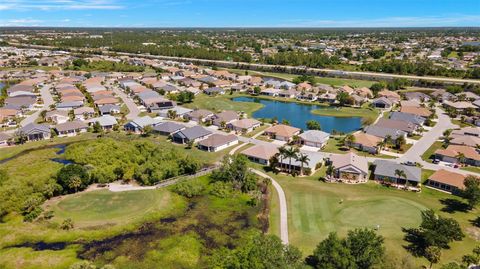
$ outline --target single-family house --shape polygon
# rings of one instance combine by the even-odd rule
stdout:
[[[70,118],[69,116],[69,112],[65,110],[54,110],[46,112],[45,119],[46,121],[51,122],[55,124],[59,124],[67,122]]]
[[[191,112],[186,115],[186,118],[193,121],[199,122],[205,122],[211,118],[214,114],[213,112],[203,109],[199,109]]]
[[[162,135],[166,136],[170,136],[175,133],[184,130],[186,127],[183,125],[178,123],[172,122],[166,121],[168,122],[161,123],[153,127],[153,132]]]
[[[391,120],[402,121],[408,122],[417,126],[423,126],[426,120],[427,119],[423,117],[415,114],[406,113],[402,112],[395,112],[397,111],[390,113],[390,118]]]
[[[142,116],[144,117],[139,117],[131,121],[124,125],[124,129],[129,132],[139,133],[143,131],[143,129],[147,126],[154,126],[160,123],[161,123],[161,117],[151,118],[153,117],[147,116]]]
[[[264,165],[269,165],[272,157],[279,153],[279,151],[277,147],[273,145],[267,144],[258,144],[260,145],[255,145],[242,151],[241,154],[245,155],[247,158],[253,162],[258,163]]]
[[[377,160],[373,162],[375,167],[374,174],[374,179],[380,182],[396,186],[409,186],[416,187],[420,185],[421,181],[421,168],[414,166],[410,166],[398,163],[393,161],[383,160]]]
[[[73,120],[75,121],[70,121],[59,124],[57,124],[54,128],[58,134],[59,137],[66,137],[75,136],[78,134],[82,133],[87,132],[88,128],[87,124],[79,120]]]
[[[360,183],[367,182],[368,178],[368,162],[366,157],[359,156],[352,152],[345,154],[339,154],[330,156],[329,160],[327,164],[333,166],[333,174],[331,175],[335,180],[339,180],[349,182],[353,182]]]
[[[330,134],[319,130],[307,130],[299,135],[299,144],[302,145],[313,147],[321,149],[322,148],[326,145],[330,137]]]
[[[212,132],[208,130],[201,126],[196,126],[190,127],[175,133],[172,136],[172,140],[177,143],[183,144],[188,143],[195,143],[199,141],[208,138],[211,134],[212,136]]]
[[[20,128],[18,131],[22,136],[25,136],[28,141],[36,141],[45,139],[49,139],[51,135],[50,127],[48,125],[32,123],[30,123]]]
[[[233,111],[224,111],[213,115],[211,118],[213,126],[214,125],[220,127],[225,127],[229,124],[239,119],[237,112]]]
[[[300,134],[301,129],[294,127],[282,124],[278,124],[270,127],[264,130],[264,134],[272,139],[274,139],[289,142],[293,137],[294,136]]]
[[[118,124],[116,118],[110,115],[104,115],[99,117],[90,119],[87,121],[91,124],[95,124],[97,122],[99,123],[102,129],[107,131],[113,129],[114,126]]]
[[[461,162],[470,165],[476,166],[480,166],[480,155],[476,149],[472,147],[460,145],[450,145],[445,149],[439,149],[435,151],[435,158],[445,162],[454,163],[459,163]]]
[[[376,154],[380,151],[379,144],[384,140],[381,138],[367,133],[359,132],[354,134],[353,133],[354,140],[355,141],[351,142],[349,146],[350,146],[361,151],[364,151],[372,154]]]
[[[212,134],[212,135],[198,142],[198,148],[205,151],[212,152],[216,152],[237,144],[238,144],[238,139],[236,135],[231,134],[227,135],[219,134]]]
[[[452,172],[442,169],[441,169],[434,172],[428,179],[426,183],[427,186],[433,188],[443,191],[455,194],[458,193],[465,188],[464,181],[466,176],[458,173]]]
[[[248,133],[261,126],[261,122],[257,120],[253,119],[245,118],[247,119],[241,119],[236,121],[230,122],[232,123],[227,124],[227,128],[228,128],[235,131],[236,133],[240,133],[244,134]]]
[[[391,100],[385,97],[380,97],[372,101],[372,105],[376,108],[385,109],[391,109],[394,104]]]

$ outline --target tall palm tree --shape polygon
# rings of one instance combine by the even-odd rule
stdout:
[[[280,166],[283,166],[283,161],[286,156],[286,148],[283,146],[278,149],[279,150],[278,157],[280,160]]]
[[[298,148],[292,147],[290,147],[286,149],[285,153],[285,157],[288,158],[289,158],[289,171],[291,174],[291,167],[292,158],[295,159],[296,159],[298,151],[299,152]]]
[[[296,157],[296,159],[299,163],[300,162],[301,167],[300,171],[300,175],[303,175],[304,170],[304,166],[306,163],[307,165],[310,160],[308,156],[308,155],[301,153]]]
[[[377,151],[381,151],[385,146],[385,142],[384,141],[380,141],[376,144],[377,148]]]
[[[395,174],[397,177],[396,183],[398,184],[398,178],[402,178],[405,179],[406,183],[405,182],[405,187],[408,187],[408,180],[406,180],[406,175],[404,171],[399,169],[396,169],[395,172]]]
[[[387,135],[385,138],[385,144],[387,145],[391,145],[393,141],[392,138],[392,136],[391,135]]]
[[[464,154],[462,153],[458,153],[455,157],[458,161],[460,164],[466,163],[465,162],[466,158]]]

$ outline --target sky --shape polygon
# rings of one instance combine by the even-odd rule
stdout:
[[[72,27],[429,27],[452,26],[473,26],[480,27],[480,0],[287,0],[0,0],[0,26],[49,26]]]

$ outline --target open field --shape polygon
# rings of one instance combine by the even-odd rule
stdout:
[[[461,259],[462,255],[470,251],[476,244],[471,232],[479,229],[473,227],[470,221],[478,214],[478,210],[474,212],[459,212],[447,213],[447,199],[459,199],[453,196],[425,188],[421,193],[412,193],[387,188],[372,182],[361,185],[352,185],[324,183],[312,178],[294,178],[283,175],[272,175],[277,179],[285,191],[287,198],[289,221],[289,230],[290,242],[300,248],[305,256],[310,254],[318,243],[327,236],[329,232],[336,231],[343,237],[348,230],[361,227],[375,228],[379,225],[379,233],[385,237],[385,243],[388,253],[400,259],[409,254],[402,248],[406,243],[403,239],[402,227],[416,227],[420,222],[420,211],[431,208],[445,216],[452,217],[458,220],[467,236],[463,241],[453,243],[451,249],[442,252],[442,263]],[[427,264],[426,260],[416,259],[417,263]]]
[[[169,210],[169,206],[175,202],[171,194],[165,190],[150,190],[123,192],[111,192],[107,190],[93,191],[75,194],[58,199],[53,199],[47,203],[46,210],[54,210],[54,217],[52,221],[60,223],[66,218],[71,218],[74,222],[76,226],[80,228],[85,227],[124,224],[140,219],[144,215],[152,213],[158,214]]]
[[[211,97],[204,94],[200,94],[195,97],[194,102],[189,104],[185,104],[184,106],[190,108],[198,108],[210,110],[214,112],[216,111],[229,110],[238,111],[242,111],[250,115],[255,111],[260,109],[264,106],[261,104],[250,102],[235,102],[230,99],[234,97],[239,95],[228,95],[230,94],[214,96]]]

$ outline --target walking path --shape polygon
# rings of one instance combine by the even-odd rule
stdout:
[[[271,177],[264,173],[258,170],[251,168],[250,170],[254,173],[264,178],[265,178],[269,179],[272,183],[272,185],[276,190],[278,194],[279,198],[280,216],[280,238],[285,245],[289,244],[288,223],[288,217],[286,197],[284,192],[280,184]]]

